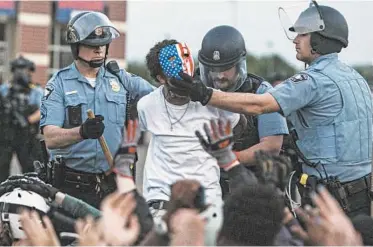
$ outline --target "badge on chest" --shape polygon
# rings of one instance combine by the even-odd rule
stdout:
[[[120,90],[120,86],[117,80],[116,79],[112,79],[109,81],[112,91],[115,92],[119,92]]]

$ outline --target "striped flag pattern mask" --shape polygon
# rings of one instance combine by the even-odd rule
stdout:
[[[163,72],[169,79],[174,77],[180,80],[182,78],[178,75],[181,71],[193,77],[194,73],[194,63],[192,55],[190,50],[188,46],[184,43],[176,43],[178,44],[169,45],[162,48],[159,54],[159,59],[161,67]]]

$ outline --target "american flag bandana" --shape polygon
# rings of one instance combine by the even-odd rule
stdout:
[[[163,72],[169,79],[174,77],[181,80],[181,77],[178,75],[181,71],[193,77],[194,73],[194,63],[192,55],[190,50],[188,46],[184,43],[176,43],[178,44],[169,45],[162,48],[159,54],[159,59]]]

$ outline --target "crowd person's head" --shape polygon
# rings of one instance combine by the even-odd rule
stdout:
[[[218,238],[218,245],[254,245],[265,246],[273,245],[274,240],[281,227],[284,213],[284,199],[270,186],[259,184],[261,185],[247,186],[243,186],[234,191],[225,201],[224,208],[224,218],[223,225]]]
[[[10,66],[13,77],[12,80],[13,84],[16,84],[27,88],[32,81],[32,74],[34,73],[35,69],[35,64],[31,60],[27,59],[22,56],[19,56],[19,57],[15,59],[10,62]]]
[[[3,194],[0,198],[0,212],[1,216],[0,221],[1,221],[0,234],[0,242],[2,246],[7,245],[11,245],[17,241],[27,238],[23,230],[20,220],[21,217],[20,212],[24,209],[35,210],[39,213],[44,215],[48,212],[50,208],[47,204],[44,198],[37,194],[33,192],[27,191],[17,188],[10,192]]]

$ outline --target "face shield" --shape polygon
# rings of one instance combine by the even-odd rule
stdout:
[[[246,59],[243,56],[233,67],[227,68],[215,67],[204,65],[200,62],[199,64],[200,72],[200,79],[206,86],[222,90],[222,91],[233,92],[239,89],[243,84],[246,79],[247,75]]]
[[[74,22],[71,29],[75,30],[69,33],[67,38],[69,43],[77,43],[82,41],[88,38],[94,32],[95,35],[99,37],[100,36],[107,37],[105,36],[111,35],[109,36],[112,40],[120,36],[119,31],[114,27],[113,23],[109,20],[107,16],[99,12],[90,12],[83,15]]]
[[[305,3],[298,4],[287,7],[279,7],[278,12],[280,21],[286,35],[289,40],[294,40],[298,34],[304,34],[321,31],[325,29],[324,21],[317,2],[313,0],[309,3],[308,8]]]

